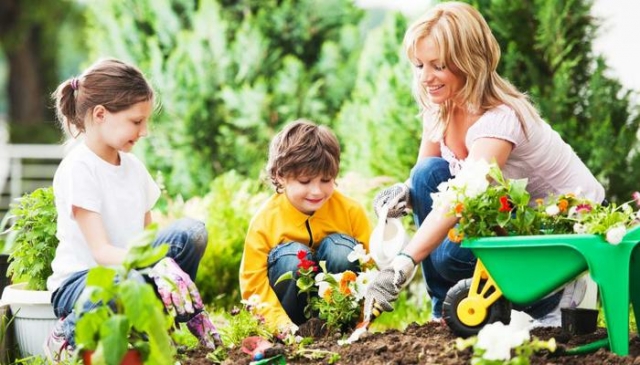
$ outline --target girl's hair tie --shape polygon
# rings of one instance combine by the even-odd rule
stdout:
[[[70,84],[73,90],[76,91],[78,90],[78,82],[79,82],[78,78],[74,77],[73,77],[70,82]]]

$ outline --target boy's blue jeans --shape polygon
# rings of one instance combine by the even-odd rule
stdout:
[[[358,261],[349,262],[347,258],[357,243],[355,239],[347,235],[335,233],[324,238],[321,242],[317,251],[313,253],[308,245],[296,242],[283,243],[273,248],[268,254],[268,276],[270,284],[290,319],[297,325],[304,323],[307,319],[304,314],[304,309],[307,304],[307,294],[298,295],[296,283],[299,260],[297,255],[300,250],[307,252],[307,258],[316,262],[326,261],[327,273],[339,273],[349,270],[357,273],[361,270]],[[294,280],[287,280],[274,285],[280,276],[291,271],[295,273]]]
[[[421,262],[423,275],[432,304],[432,318],[437,319],[442,318],[442,304],[447,294],[448,290],[461,280],[472,277],[477,259],[470,250],[446,238],[443,242]],[[433,204],[431,193],[435,193],[439,184],[445,182],[452,177],[449,168],[448,161],[438,157],[428,157],[419,161],[412,170],[410,178],[411,184],[410,193],[415,223],[418,227],[430,212]],[[529,306],[514,308],[526,312],[534,318],[539,318],[547,314],[556,308],[560,301],[562,292],[561,291]]]
[[[188,218],[184,218],[174,222],[168,227],[160,231],[152,244],[156,246],[165,243],[170,246],[166,256],[173,258],[182,269],[195,282],[199,263],[204,253],[207,244],[208,236],[205,226],[202,222]],[[73,274],[67,279],[62,284],[52,295],[52,302],[55,315],[59,318],[65,318],[62,325],[66,341],[72,346],[75,346],[75,326],[77,319],[74,307],[86,285],[88,271],[84,270]],[[86,303],[86,310],[97,304],[91,303]],[[144,280],[141,274],[139,280]]]

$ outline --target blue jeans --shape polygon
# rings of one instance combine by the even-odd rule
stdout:
[[[299,260],[297,255],[300,250],[307,252],[307,258],[316,262],[325,261],[328,273],[339,273],[349,270],[358,273],[360,269],[358,262],[349,262],[347,258],[357,243],[355,239],[347,235],[335,233],[326,237],[321,241],[317,252],[313,253],[309,246],[296,242],[283,243],[273,248],[269,253],[267,261],[269,281],[287,315],[297,325],[304,323],[307,319],[304,314],[304,309],[308,303],[306,294],[299,296],[296,283]],[[288,272],[295,272],[294,280],[288,280],[275,284],[279,277]]]
[[[170,247],[166,256],[173,258],[182,269],[186,273],[195,281],[199,263],[204,253],[207,244],[208,236],[205,226],[202,222],[189,218],[185,218],[176,221],[166,228],[159,232],[152,245],[157,246],[166,242]],[[88,270],[84,270],[73,274],[62,283],[60,287],[52,293],[52,302],[55,315],[59,318],[63,318],[62,327],[65,337],[71,346],[75,346],[75,325],[78,317],[74,311],[75,304],[86,286]],[[88,302],[84,305],[86,311],[97,304]],[[135,271],[131,276],[137,276],[141,281],[146,279]]]
[[[448,290],[461,280],[472,277],[477,259],[470,250],[445,238],[442,243],[425,258],[421,263],[423,275],[432,304],[432,318],[442,318],[442,304],[447,294]],[[410,177],[411,185],[410,194],[415,224],[419,226],[431,211],[433,202],[431,198],[431,193],[435,193],[439,184],[451,178],[448,161],[438,157],[428,157],[419,161],[412,170]],[[513,308],[525,311],[534,318],[539,318],[547,314],[557,307],[561,298],[562,291],[527,306]]]

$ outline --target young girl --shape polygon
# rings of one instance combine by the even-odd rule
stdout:
[[[130,152],[137,141],[147,135],[149,119],[154,107],[154,92],[140,71],[135,67],[114,59],[99,60],[80,76],[72,78],[62,83],[53,94],[58,117],[64,129],[74,137],[84,137],[62,161],[54,177],[53,186],[57,213],[57,235],[59,242],[52,265],[53,273],[48,279],[47,286],[53,292],[52,299],[55,315],[60,318],[45,344],[45,350],[52,359],[57,360],[74,346],[75,323],[79,314],[74,312],[74,306],[85,286],[88,270],[98,265],[117,265],[122,263],[127,252],[127,243],[151,223],[150,210],[160,196],[160,190],[142,163]],[[169,312],[178,314],[178,320],[184,321],[203,344],[213,348],[218,335],[204,308],[194,283],[199,263],[207,244],[207,233],[203,223],[189,219],[182,219],[160,232],[153,245],[165,243],[171,245],[166,257],[154,265],[149,275],[156,283],[158,292]],[[178,285],[166,285],[167,280],[172,281]]]
[[[337,273],[349,270],[359,272],[358,262],[349,262],[347,257],[357,243],[361,243],[368,251],[368,241],[371,231],[371,226],[363,206],[335,190],[335,179],[339,172],[340,148],[337,139],[329,129],[301,119],[286,126],[272,141],[266,170],[276,192],[260,209],[252,219],[246,238],[240,270],[240,283],[242,296],[245,300],[256,293],[267,306],[261,312],[270,327],[282,331],[297,331],[297,326],[305,322],[304,309],[307,303],[305,294],[299,297],[295,279],[274,284],[281,275],[298,269],[300,250],[305,258],[317,261],[326,261],[327,272]]]

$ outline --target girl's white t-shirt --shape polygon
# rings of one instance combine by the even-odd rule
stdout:
[[[469,129],[464,142],[469,149],[474,141],[480,138],[495,138],[510,141],[513,145],[513,149],[502,169],[504,177],[514,179],[528,178],[527,190],[530,194],[532,203],[536,198],[544,198],[551,194],[557,195],[568,193],[572,193],[599,203],[604,200],[604,189],[590,171],[573,150],[550,125],[542,120],[526,120],[526,134],[513,109],[505,105],[501,105],[484,113]],[[454,176],[462,164],[440,138],[441,155],[449,162],[451,171]]]
[[[133,154],[120,152],[120,166],[113,165],[103,160],[88,148],[85,143],[79,143],[62,161],[54,175],[53,188],[57,213],[57,236],[59,243],[52,265],[53,273],[48,279],[47,288],[52,291],[58,288],[71,274],[97,266],[86,241],[72,213],[72,205],[98,213],[102,216],[110,244],[125,248],[134,236],[143,231],[145,214],[153,207],[160,195],[160,190],[143,164]]]

